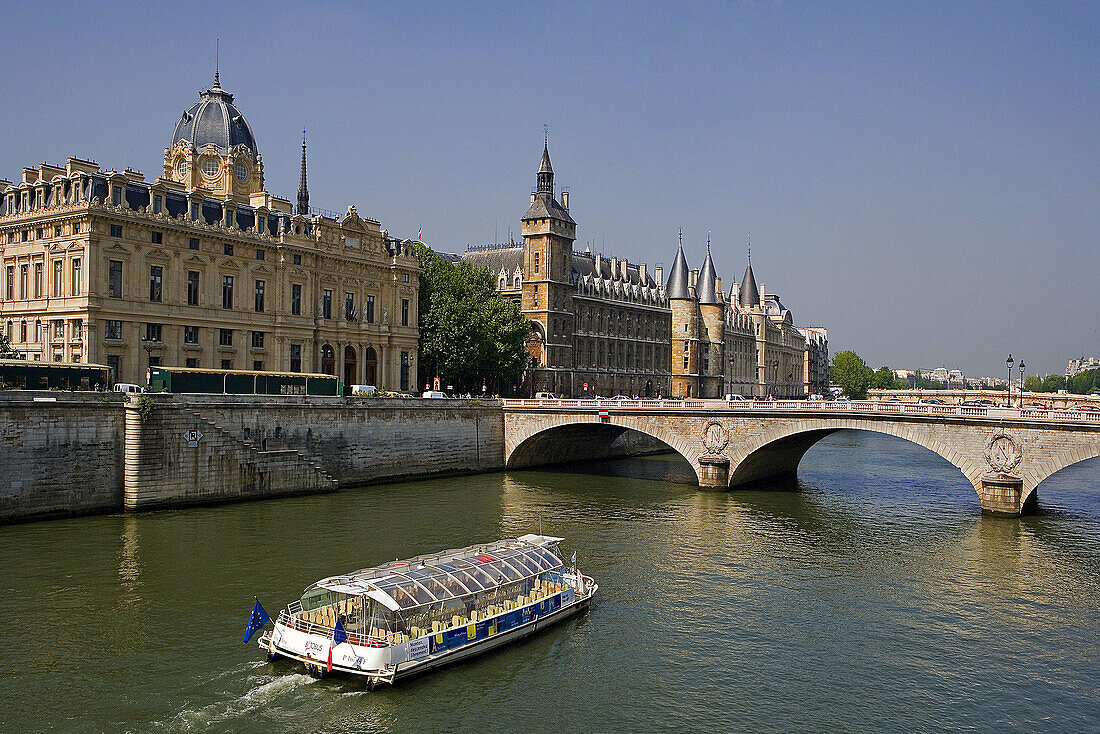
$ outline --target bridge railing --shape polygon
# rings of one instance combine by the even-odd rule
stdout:
[[[1100,411],[952,405],[882,401],[818,401],[794,400],[750,401],[746,400],[730,401],[714,399],[677,400],[657,399],[503,399],[504,408],[561,408],[623,411],[699,409],[732,410],[759,413],[782,411],[793,411],[815,413],[856,413],[943,416],[1024,420],[1091,422],[1100,423]]]

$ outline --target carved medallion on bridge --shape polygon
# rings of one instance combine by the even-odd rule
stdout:
[[[1009,474],[1019,465],[1022,459],[1022,449],[1015,439],[1003,431],[996,431],[988,442],[985,455],[987,462],[992,469],[1002,474]]]
[[[714,454],[721,454],[725,449],[729,442],[729,436],[728,432],[720,422],[715,420],[711,420],[705,426],[702,433],[702,443],[709,453]]]

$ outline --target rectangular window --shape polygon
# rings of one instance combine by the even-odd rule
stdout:
[[[39,262],[34,264],[34,297],[38,298],[42,296],[43,282],[43,263]]]
[[[6,300],[14,300],[14,266],[7,266],[6,271]]]
[[[163,197],[159,195],[155,195],[153,198],[153,213],[158,214],[162,211],[163,205]]]
[[[232,359],[221,359],[221,370],[233,370],[232,363]]]
[[[252,348],[264,348],[264,332],[260,331],[252,331],[251,336]]]
[[[81,340],[83,337],[83,324],[82,319],[72,319],[72,327],[73,339],[77,340]]]
[[[265,251],[262,249],[256,249],[255,254],[256,260],[265,260]]]
[[[533,255],[534,272],[539,274],[540,264],[540,253],[536,252]]]
[[[25,320],[21,322],[21,336],[20,341],[26,344],[28,333],[28,326]]]
[[[20,266],[20,299],[28,299],[28,280],[29,266],[25,264]]]
[[[64,321],[59,319],[53,321],[53,332],[54,330],[53,338],[59,340],[64,338]]]
[[[323,290],[322,313],[322,317],[326,319],[331,319],[332,295],[332,291],[327,289]]]
[[[62,233],[62,229],[61,226],[55,226],[54,229],[54,237],[60,237]]]
[[[223,309],[232,309],[233,305],[233,276],[223,276]]]
[[[234,247],[232,243],[225,243],[223,247],[223,251],[225,255],[230,256],[234,255]]]
[[[375,299],[373,295],[367,295],[366,298],[364,317],[367,323],[374,323],[374,313]]]
[[[163,233],[159,231],[151,231],[151,242],[154,244],[163,244]]]
[[[71,295],[80,295],[82,291],[82,264],[80,258],[73,258],[71,268]]]
[[[410,361],[409,352],[405,351],[401,351],[400,356],[400,389],[406,392],[409,388],[410,366]]]
[[[255,312],[264,312],[265,308],[265,280],[255,280]]]
[[[232,342],[233,330],[221,328],[219,331],[219,346],[232,346]]]
[[[292,315],[301,315],[301,304],[302,286],[299,284],[292,284],[291,305],[291,311]]]
[[[184,343],[189,344],[198,344],[198,327],[190,325],[184,325]]]
[[[410,276],[408,273],[404,273],[403,276],[403,282],[407,283],[410,282]]]
[[[121,238],[122,236],[122,225],[110,225],[110,237]]]
[[[302,258],[300,254],[294,254],[292,260],[294,265],[301,265],[302,261]]]
[[[346,320],[351,321],[355,319],[354,297],[354,293],[345,293],[345,316]]]
[[[188,271],[187,280],[187,305],[197,306],[199,303],[199,279],[200,275],[198,271]]]
[[[185,359],[185,366],[188,368],[198,368],[198,358],[192,358],[190,357]]]
[[[146,323],[146,340],[148,341],[161,342],[161,324],[157,323]]]
[[[122,337],[122,322],[119,320],[105,320],[104,324],[105,328],[104,333],[105,339],[113,339],[120,340]]]
[[[64,264],[63,260],[58,259],[53,261],[52,294],[55,297],[60,297],[62,294],[63,278],[63,268]]]
[[[402,299],[402,326],[409,326],[410,308],[410,301],[407,299]]]
[[[116,381],[121,379],[120,369],[121,359],[120,355],[107,355],[107,365],[110,369],[112,378]]]
[[[74,223],[72,227],[72,233],[75,234],[79,234],[81,230],[81,226],[80,223]]]
[[[149,300],[152,302],[162,302],[163,266],[150,266],[150,291]]]
[[[290,344],[290,372],[301,372],[302,367],[301,364],[301,344]]]
[[[122,261],[111,260],[109,264],[108,293],[108,297],[121,298],[123,285],[122,277]]]
[[[190,250],[199,250],[199,242],[198,238],[189,238],[188,246]]]

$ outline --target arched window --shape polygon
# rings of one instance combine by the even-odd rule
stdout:
[[[330,345],[326,344],[321,347],[321,372],[325,374],[335,375],[335,354],[333,349]]]

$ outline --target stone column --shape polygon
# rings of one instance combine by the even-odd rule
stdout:
[[[1036,507],[1037,493],[1033,490],[1027,497],[1023,497],[1023,480],[1017,477],[1002,475],[988,475],[982,477],[979,491],[980,501],[983,512],[996,515],[1018,516],[1033,511]]]
[[[705,455],[699,458],[700,470],[700,487],[709,488],[727,489],[729,482],[730,458],[719,455]]]

